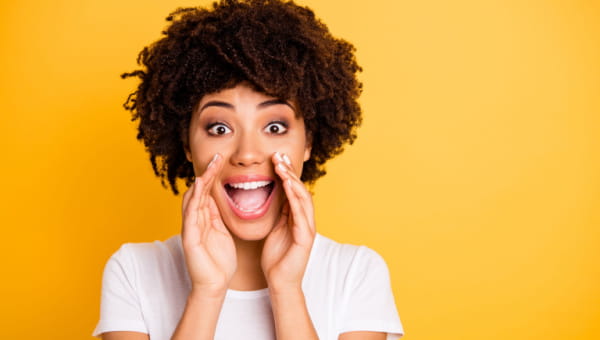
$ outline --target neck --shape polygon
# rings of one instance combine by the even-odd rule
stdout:
[[[267,287],[266,280],[261,267],[261,258],[264,242],[264,240],[250,241],[242,240],[232,235],[236,247],[237,257],[237,268],[230,284],[230,289],[245,291],[262,289]]]

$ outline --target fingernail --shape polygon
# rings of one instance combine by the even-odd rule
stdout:
[[[215,154],[212,159],[209,163],[207,167],[207,169],[211,167],[214,163],[218,157],[219,155],[220,154]]]
[[[288,156],[286,155],[288,154],[284,154],[283,157],[284,162],[291,166],[291,162]]]
[[[280,170],[285,171],[287,171],[286,167],[281,163],[280,162],[277,166]]]
[[[278,152],[277,153],[276,151],[275,156],[278,161],[283,161],[281,154]]]

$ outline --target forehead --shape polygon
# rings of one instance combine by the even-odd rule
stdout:
[[[277,105],[282,105],[286,106],[293,111],[295,116],[299,119],[300,115],[294,102],[289,100],[285,100],[261,92],[246,84],[241,83],[236,86],[208,94],[202,97],[197,106],[195,113],[198,114],[210,107],[220,107],[233,110],[234,111],[247,108],[253,110],[259,110],[268,108]]]
[[[227,100],[232,102],[244,98],[245,100],[258,101],[263,101],[272,99],[276,99],[276,97],[270,96],[262,92],[257,91],[252,87],[244,83],[240,83],[233,87],[224,89],[216,92],[210,93],[205,95],[201,98],[200,103],[201,104],[208,101],[217,99],[222,100]]]

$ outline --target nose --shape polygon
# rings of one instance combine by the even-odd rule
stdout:
[[[255,136],[250,133],[241,133],[238,137],[233,151],[230,158],[231,164],[237,166],[249,166],[262,164],[266,159],[266,154],[261,144],[259,136]]]

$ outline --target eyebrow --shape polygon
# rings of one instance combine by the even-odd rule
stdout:
[[[202,111],[208,107],[214,106],[217,107],[222,107],[232,109],[234,108],[234,106],[228,103],[220,101],[210,101],[206,103],[198,110],[198,113],[202,112]]]
[[[294,113],[296,112],[295,108],[288,102],[284,100],[280,99],[272,99],[274,100],[269,100],[259,104],[258,106],[259,108],[263,108],[274,105],[286,105],[292,109]]]
[[[281,105],[281,104],[289,106],[295,113],[296,111],[294,107],[288,102],[284,100],[280,99],[273,99],[260,103],[257,107],[261,109],[274,105]],[[210,101],[206,103],[199,109],[198,113],[201,113],[205,109],[212,106],[217,107],[221,107],[231,109],[235,108],[233,105],[226,102],[220,101]]]

